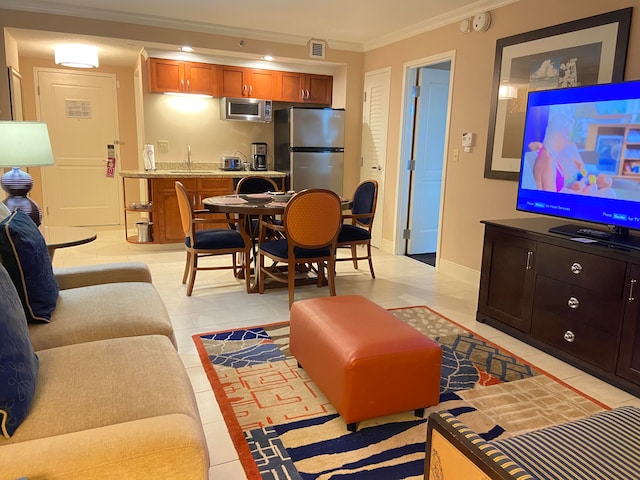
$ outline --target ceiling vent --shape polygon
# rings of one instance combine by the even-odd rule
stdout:
[[[316,40],[310,40],[310,58],[325,59],[325,54],[326,44],[324,41]]]

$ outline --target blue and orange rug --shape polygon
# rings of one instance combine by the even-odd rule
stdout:
[[[440,343],[443,349],[440,404],[426,410],[424,418],[415,417],[412,412],[361,422],[357,433],[349,432],[335,410],[291,356],[288,347],[289,330],[287,322],[243,329],[194,335],[194,341],[246,473],[249,480],[372,479],[422,479],[425,453],[426,419],[431,411],[447,410],[460,418],[468,426],[488,440],[507,437],[522,432],[586,416],[607,408],[427,307],[411,307],[391,310],[393,314]]]

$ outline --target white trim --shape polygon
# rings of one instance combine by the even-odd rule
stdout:
[[[453,277],[458,280],[479,289],[480,277],[480,272],[459,264],[457,264],[445,259],[441,259],[437,266],[439,266],[438,271],[439,273]]]
[[[455,66],[456,50],[446,52],[403,63],[403,86],[401,112],[402,127],[399,133],[398,172],[398,181],[395,211],[396,215],[396,226],[393,237],[393,252],[398,255],[404,254],[402,233],[407,223],[407,218],[409,183],[409,171],[405,168],[407,155],[405,151],[405,143],[403,139],[408,127],[405,122],[407,102],[409,73],[414,69],[449,61],[451,61],[448,100],[448,106],[445,133],[445,145],[443,162],[438,229],[438,235],[436,253],[436,271],[440,271],[440,261],[443,217],[446,182],[447,175],[450,121],[455,73]]]

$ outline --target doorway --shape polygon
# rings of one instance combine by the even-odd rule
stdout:
[[[401,146],[403,163],[406,167],[401,175],[399,192],[402,197],[399,202],[402,238],[399,247],[400,253],[437,268],[439,253],[441,218],[445,174],[453,60],[453,54],[427,59],[405,66],[405,85],[402,142]]]
[[[43,223],[65,226],[93,226],[121,224],[122,183],[119,177],[119,162],[116,78],[114,74],[83,72],[42,68],[35,68],[35,75],[37,116],[40,121],[47,122],[56,164],[42,169],[44,207],[43,212]],[[107,158],[115,158],[115,168],[112,172],[107,166]]]

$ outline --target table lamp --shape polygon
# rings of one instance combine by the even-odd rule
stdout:
[[[54,159],[46,123],[39,122],[5,121],[0,121],[0,167],[13,167],[3,175],[0,182],[2,188],[9,196],[3,201],[12,212],[16,207],[28,214],[36,224],[40,225],[42,217],[40,207],[27,196],[33,185],[32,177],[19,167],[41,166],[54,165]]]

